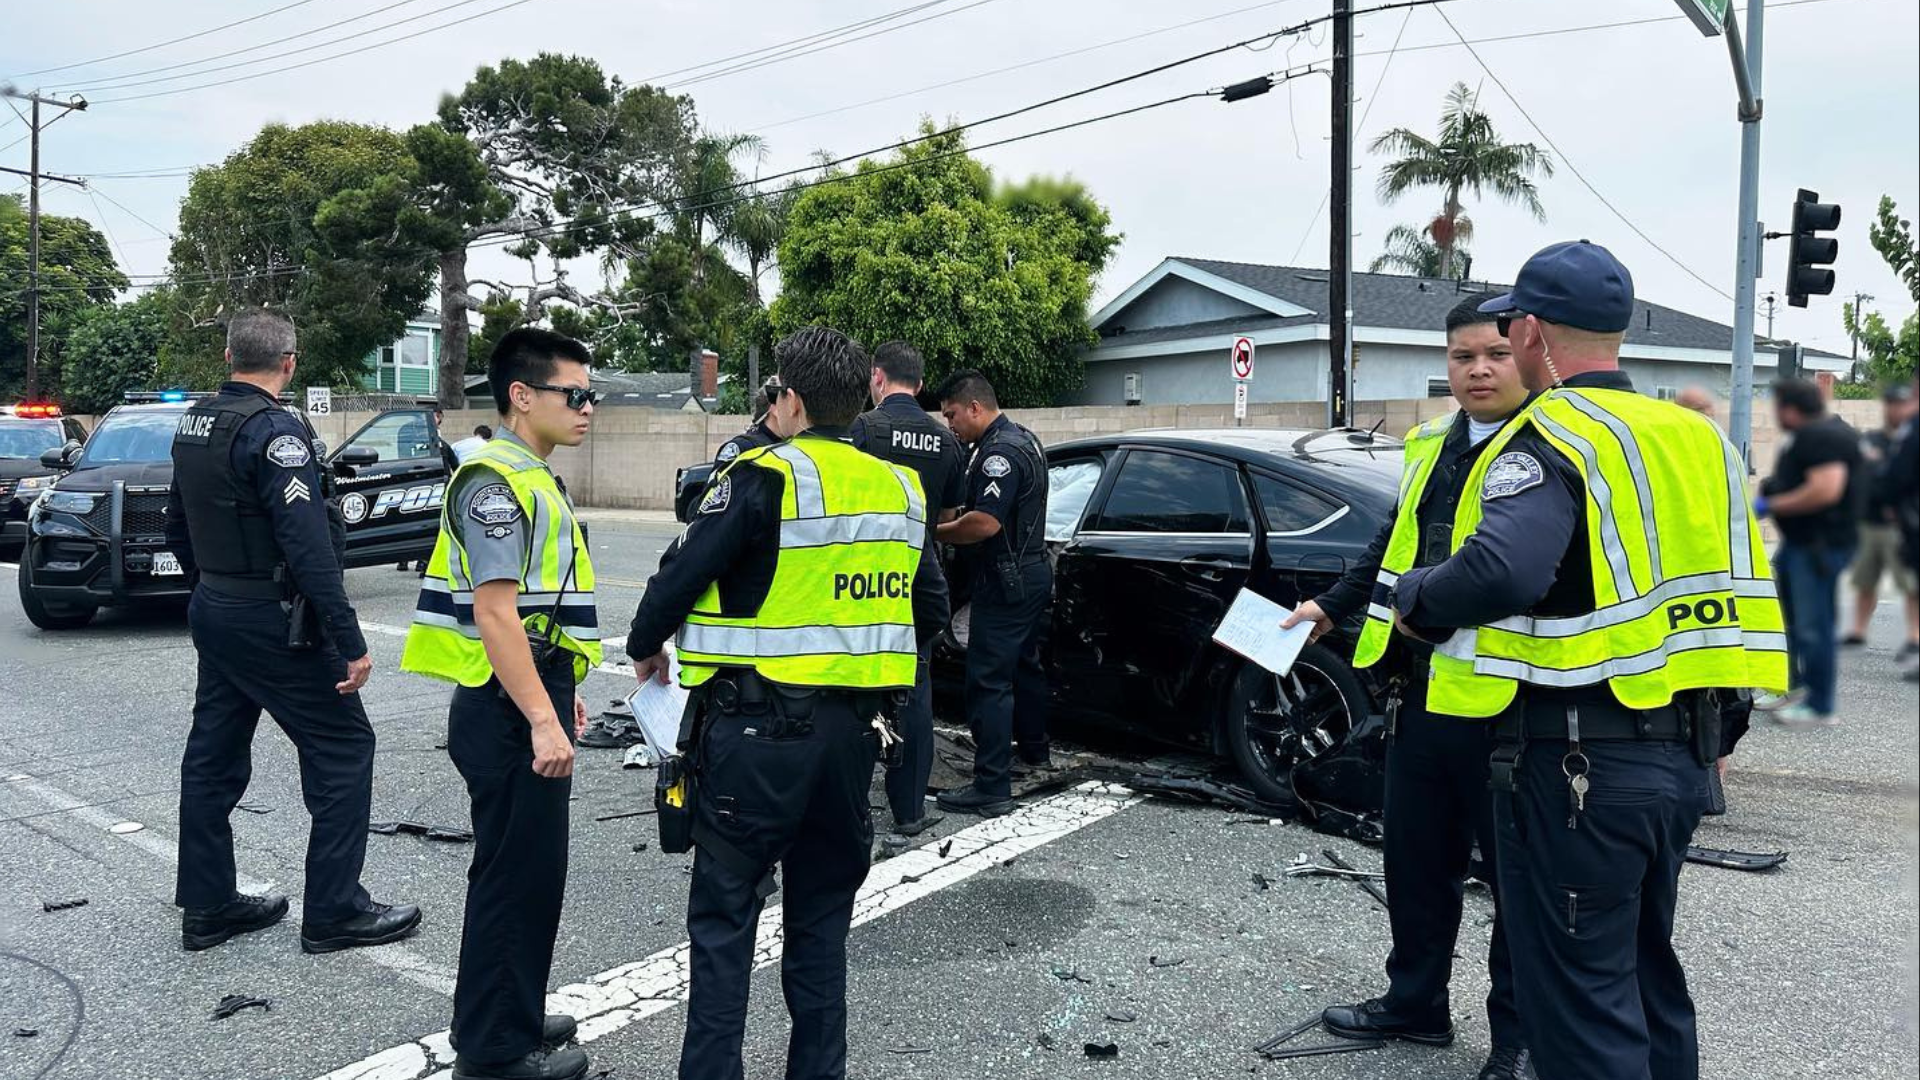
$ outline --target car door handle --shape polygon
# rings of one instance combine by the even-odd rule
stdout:
[[[1210,581],[1218,581],[1224,579],[1223,571],[1231,567],[1231,561],[1218,556],[1193,556],[1181,560],[1180,566],[1194,576]]]

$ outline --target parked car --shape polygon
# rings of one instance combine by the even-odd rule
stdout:
[[[71,443],[43,454],[42,464],[63,474],[38,495],[30,510],[17,579],[21,605],[29,620],[42,629],[71,629],[86,625],[102,607],[185,600],[192,588],[176,555],[165,548],[165,513],[173,477],[171,450],[175,430],[194,394],[136,394],[104,416],[85,446]],[[431,553],[448,473],[439,451],[439,437],[428,408],[387,410],[372,419],[325,461],[336,477],[336,501],[347,524],[347,565],[353,567],[427,558]]]
[[[0,407],[0,557],[12,558],[25,541],[27,509],[58,473],[58,469],[43,464],[41,458],[50,451],[82,444],[88,435],[83,425],[75,418],[64,416],[58,405],[43,403],[25,403]]]
[[[1277,804],[1297,801],[1295,769],[1367,735],[1376,741],[1385,690],[1372,672],[1357,672],[1349,665],[1360,622],[1339,628],[1303,651],[1287,678],[1280,678],[1212,643],[1212,633],[1242,587],[1289,607],[1317,595],[1358,559],[1395,504],[1402,448],[1399,440],[1363,432],[1231,429],[1211,431],[1145,431],[1078,440],[1046,449],[1051,487],[1046,539],[1056,572],[1048,660],[1052,720],[1210,751],[1230,759],[1260,798]],[[949,688],[960,683],[965,648],[956,632],[936,650],[935,677]],[[1377,792],[1337,800],[1379,806]],[[1378,785],[1377,770],[1364,767],[1360,784]]]

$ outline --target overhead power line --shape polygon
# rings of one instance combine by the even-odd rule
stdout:
[[[826,42],[810,47],[793,49],[754,61],[749,61],[668,84],[669,89],[678,90],[727,76],[747,72],[873,38],[998,2],[1000,0],[974,0],[964,6],[935,13],[907,22],[877,28],[861,34]]]
[[[243,25],[311,3],[315,0],[294,0],[294,2],[218,26],[188,34],[174,39],[84,61],[21,73],[8,77],[8,81],[89,66],[157,50]]]
[[[1590,193],[1624,225],[1647,244],[1673,264],[1707,288],[1731,302],[1733,298],[1730,294],[1694,270],[1646,233],[1594,186],[1531,115],[1500,78],[1459,31],[1442,8],[1437,12],[1475,61],[1560,161]]]
[[[646,77],[641,82],[645,84],[658,84],[677,76],[723,65],[792,47],[813,43],[842,34],[850,33],[948,3],[952,0],[924,0],[907,7],[789,40],[721,57]]]

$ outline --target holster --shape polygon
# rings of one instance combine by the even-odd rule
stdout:
[[[282,606],[288,617],[286,645],[291,650],[309,650],[315,648],[320,638],[317,616],[306,597],[295,590],[289,568],[283,564],[273,570],[273,581],[282,591]]]
[[[1490,760],[1489,789],[1496,793],[1512,794],[1518,792],[1518,771],[1524,747],[1523,742],[1498,741],[1495,745]]]
[[[1722,754],[1722,720],[1721,707],[1718,694],[1709,690],[1682,694],[1677,702],[1689,713],[1691,724],[1690,744],[1696,761],[1702,766],[1713,767]]]
[[[1020,572],[1020,562],[1009,552],[994,558],[993,564],[995,573],[1005,599],[1012,604],[1024,600],[1026,591],[1024,581]]]

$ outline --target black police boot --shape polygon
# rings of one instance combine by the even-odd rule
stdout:
[[[1380,997],[1354,1005],[1328,1007],[1323,1013],[1323,1024],[1330,1033],[1349,1039],[1396,1039],[1434,1046],[1448,1046],[1453,1042],[1454,1033],[1449,1017],[1444,1014],[1428,1017],[1413,1016],[1396,1012]]]
[[[576,1036],[578,1029],[577,1021],[571,1015],[561,1014],[548,1014],[543,1017],[541,1040],[542,1049],[553,1050],[562,1047]],[[449,1044],[457,1052],[460,1044],[457,1036],[449,1032]]]
[[[372,909],[339,922],[328,924],[303,924],[301,931],[301,945],[304,952],[312,954],[333,952],[350,948],[383,945],[400,940],[415,932],[422,914],[417,906],[375,904]]]
[[[907,837],[914,837],[945,820],[942,816],[921,814],[923,815],[912,822],[896,823],[892,831],[897,834]]]
[[[1530,1080],[1532,1074],[1529,1068],[1530,1054],[1527,1049],[1495,1044],[1486,1062],[1478,1074],[1477,1080]]]
[[[212,907],[187,909],[183,912],[183,947],[189,951],[199,951],[216,946],[237,935],[267,928],[281,921],[290,910],[287,896],[276,894],[256,896],[241,894],[224,904]]]
[[[476,1063],[457,1055],[452,1072],[453,1080],[580,1080],[587,1072],[589,1060],[585,1052],[577,1048],[549,1049],[541,1048],[516,1061],[493,1064]]]
[[[970,785],[942,792],[936,798],[937,805],[942,809],[952,813],[972,814],[984,817],[993,817],[1006,814],[1016,807],[1011,797],[988,794]]]

